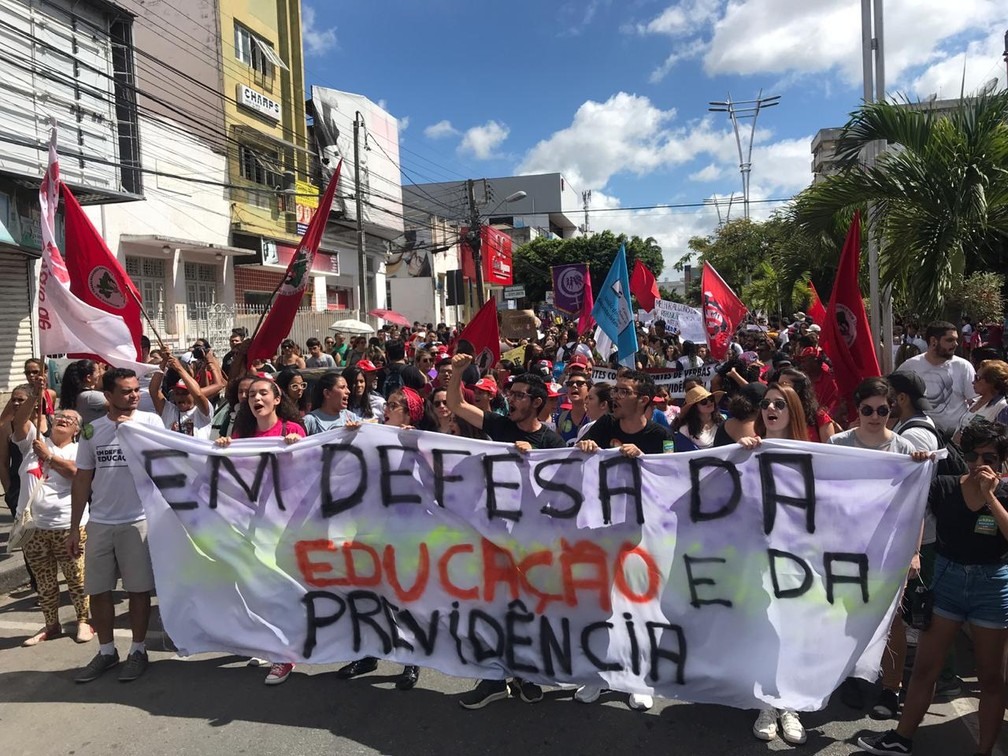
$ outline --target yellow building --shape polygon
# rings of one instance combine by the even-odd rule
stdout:
[[[257,257],[239,259],[240,266],[236,273],[236,302],[259,303],[272,287],[271,281],[279,275],[276,254],[277,247],[296,246],[299,239],[298,215],[305,215],[298,196],[306,191],[317,193],[309,172],[311,161],[307,132],[300,0],[219,0],[221,27],[222,85],[225,96],[225,127],[227,136],[232,245],[251,250]],[[254,289],[258,296],[245,297],[243,292]]]

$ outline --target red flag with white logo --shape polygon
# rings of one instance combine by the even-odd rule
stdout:
[[[843,397],[849,399],[857,386],[863,378],[879,376],[880,372],[867,315],[864,306],[858,278],[860,250],[860,213],[856,212],[845,242],[821,333],[820,343],[831,360],[838,387]]]
[[[710,263],[704,261],[701,284],[703,313],[707,336],[708,347],[713,358],[719,361],[725,360],[736,329],[746,316],[747,309],[735,293],[723,280]]]
[[[463,352],[472,355],[476,364],[481,372],[494,367],[500,360],[500,337],[496,302],[494,297],[490,297],[458,336],[452,346],[454,353]]]
[[[258,358],[269,359],[275,355],[281,342],[289,334],[306,289],[311,280],[310,272],[327,222],[343,163],[342,158],[335,170],[320,204],[286,270],[283,280],[277,290],[265,317],[253,335],[246,354],[247,366]]]
[[[70,291],[83,302],[123,320],[128,329],[138,360],[141,355],[142,317],[140,296],[133,283],[119,262],[106,245],[105,241],[87,216],[67,185],[62,183],[65,219],[65,237],[64,250],[66,267],[70,277]]]

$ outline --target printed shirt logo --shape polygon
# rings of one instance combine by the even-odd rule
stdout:
[[[126,304],[126,298],[121,290],[115,277],[110,269],[104,266],[98,266],[91,271],[88,277],[88,287],[92,294],[103,303],[115,309],[124,309]]]

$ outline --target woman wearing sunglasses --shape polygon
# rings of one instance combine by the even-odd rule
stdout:
[[[827,442],[831,444],[905,454],[913,454],[916,450],[912,443],[887,427],[890,411],[889,397],[892,390],[887,380],[883,378],[867,378],[859,384],[853,396],[859,423],[857,427],[831,436]]]
[[[979,687],[979,737],[975,752],[987,756],[992,753],[1002,726],[1005,709],[1005,683],[1003,663],[1008,636],[1008,491],[997,473],[1008,455],[1008,429],[1003,425],[978,418],[962,430],[961,445],[969,472],[960,476],[939,475],[931,484],[929,503],[936,519],[936,557],[932,587],[934,599],[932,621],[920,635],[914,665],[898,726],[884,734],[859,738],[858,745],[871,754],[911,754],[913,737],[932,701],[945,658],[963,623],[970,623]]]
[[[673,424],[675,452],[686,452],[713,447],[718,426],[725,421],[716,404],[725,392],[719,391],[712,393],[700,384],[686,391],[683,407]]]
[[[772,383],[767,388],[763,397],[759,402],[759,411],[755,421],[756,436],[740,438],[738,443],[745,448],[754,448],[764,439],[808,441],[807,428],[802,402],[795,390],[788,386]],[[753,734],[760,740],[771,741],[779,734],[790,745],[800,745],[806,741],[807,735],[798,715],[793,709],[779,709],[768,707],[761,710],[753,726]]]

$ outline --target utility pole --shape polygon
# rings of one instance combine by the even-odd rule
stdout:
[[[780,96],[774,96],[762,97],[762,88],[755,100],[741,101],[732,101],[730,94],[726,101],[714,102],[709,102],[708,112],[727,112],[732,123],[737,144],[740,170],[742,180],[744,216],[747,221],[750,216],[750,206],[749,183],[751,168],[751,154],[756,122],[761,109],[775,106],[779,104]],[[740,134],[739,123],[743,119],[752,119],[746,148],[743,152],[742,138]]]
[[[893,369],[891,287],[886,286],[883,292],[880,286],[880,239],[876,236],[873,220],[875,205],[870,203],[866,210],[865,226],[868,232],[870,314],[873,340],[879,365],[883,375],[888,375]],[[862,46],[864,101],[868,104],[885,100],[884,42],[883,25],[883,0],[861,0],[862,20]],[[862,156],[866,167],[873,166],[886,145],[877,141],[866,146]]]
[[[1006,30],[1004,40],[1005,49],[1004,51],[1003,58],[1006,64],[1006,90],[1008,90],[1008,30]]]
[[[476,201],[474,183],[473,179],[467,179],[467,189],[470,212],[470,223],[467,238],[468,243],[472,251],[476,277],[477,301],[481,307],[484,303],[485,297],[481,253],[481,245],[482,241],[481,234],[482,230],[478,208]]]
[[[354,172],[357,242],[357,256],[359,275],[359,287],[358,298],[360,319],[363,320],[368,309],[367,296],[367,276],[365,246],[365,236],[362,213],[362,192],[360,176],[360,151],[359,136],[360,128],[364,125],[363,116],[360,111],[356,111],[354,123]]]
[[[592,195],[592,190],[582,191],[582,196],[584,215],[584,224],[582,230],[583,234],[588,235],[589,231],[589,208]]]

